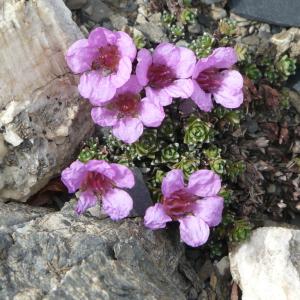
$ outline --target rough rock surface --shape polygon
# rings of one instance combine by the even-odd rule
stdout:
[[[286,1],[278,0],[262,0],[258,1],[240,0],[229,0],[229,6],[233,12],[244,17],[273,24],[287,26],[300,26],[300,21],[299,14],[297,13],[300,9],[300,2],[293,0],[284,0]]]
[[[0,200],[11,199],[24,201],[32,194],[39,190],[54,175],[58,174],[65,165],[72,159],[72,155],[79,143],[92,129],[87,102],[78,96],[76,79],[70,74],[65,62],[64,55],[67,49],[73,42],[82,37],[80,30],[72,20],[71,13],[61,0],[18,1],[7,0],[0,2],[0,55],[1,59],[0,80]]]
[[[300,299],[300,230],[296,230],[287,228],[275,227],[264,227],[254,231],[249,241],[246,242],[230,253],[230,266],[233,279],[238,283],[243,293],[243,300],[263,300],[268,299],[279,300]]]
[[[75,216],[73,210],[74,202],[70,201],[61,211],[45,214],[40,209],[32,208],[32,214],[30,218],[29,207],[23,204],[19,204],[19,214],[23,213],[26,219],[6,224],[4,216],[15,212],[15,204],[3,204],[0,209],[0,218],[2,222],[0,228],[0,299],[131,299],[185,299],[190,288],[199,290],[197,276],[190,272],[185,275],[182,266],[187,265],[183,256],[184,246],[177,240],[178,235],[171,230],[153,232],[144,228],[140,218],[128,219],[121,222],[113,222],[108,218],[100,220],[87,214],[80,217]]]

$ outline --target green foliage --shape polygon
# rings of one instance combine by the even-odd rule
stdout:
[[[185,128],[184,141],[185,144],[187,144],[192,147],[192,148],[197,146],[199,144],[205,142],[209,142],[213,136],[213,132],[211,128],[210,129],[210,124],[205,122],[194,116],[191,116],[188,120],[187,124]]]
[[[146,45],[146,40],[144,36],[140,34],[135,34],[137,35],[134,35],[133,39],[135,44],[138,49],[141,49],[145,47]]]
[[[175,25],[171,25],[170,30],[170,37],[173,42],[174,42],[182,38],[184,38],[185,34],[185,30],[183,25],[179,24],[173,24]]]
[[[238,61],[243,62],[247,60],[248,56],[247,47],[245,45],[241,44],[236,44],[235,47],[234,47],[238,57]]]
[[[296,60],[292,58],[291,58],[287,55],[285,55],[280,58],[280,59],[276,64],[276,68],[280,74],[282,76],[283,80],[287,80],[289,76],[295,74],[296,66]]]
[[[214,171],[219,174],[224,174],[225,170],[226,162],[226,160],[222,159],[221,156],[221,149],[220,149],[215,146],[211,146],[211,147],[203,151],[204,154],[208,160],[210,168]]]
[[[164,24],[168,27],[172,27],[171,26],[176,20],[175,16],[166,11],[163,11],[162,16],[162,20]]]
[[[193,10],[189,8],[184,9],[181,13],[180,18],[180,19],[183,25],[184,24],[191,24],[195,23],[197,16],[196,12]]]
[[[247,66],[246,64],[245,71],[244,69],[246,75],[251,79],[255,81],[259,80],[262,76],[262,74],[260,70],[259,69],[256,64],[248,64]]]
[[[78,159],[82,162],[84,163],[90,161],[88,160],[97,159],[106,159],[108,154],[106,148],[99,149],[99,142],[98,138],[91,138],[86,142],[84,143],[83,147],[80,152],[78,156]]]
[[[290,106],[290,102],[289,89],[285,88],[284,87],[281,91],[280,96],[280,104],[283,109],[288,109]]]
[[[176,137],[175,126],[174,122],[172,121],[170,117],[166,117],[162,124],[158,129],[158,137],[162,140],[167,140],[174,141]]]
[[[228,177],[229,177],[232,182],[234,182],[236,181],[238,176],[242,174],[245,170],[246,169],[245,165],[243,161],[231,162],[233,161],[227,161],[226,166],[226,173]]]
[[[179,144],[177,143],[173,143],[175,144],[170,144],[163,147],[161,151],[161,158],[160,162],[163,163],[174,163],[178,162],[180,158],[179,149]]]
[[[212,35],[208,34],[209,33],[204,33],[203,35],[194,40],[190,43],[189,48],[194,51],[197,57],[200,58],[207,57],[210,53],[211,55],[213,45],[215,40]]]
[[[180,161],[172,166],[172,169],[180,169],[182,170],[184,174],[186,179],[188,179],[188,178],[191,174],[199,169],[200,160],[199,160],[194,152],[190,153],[186,153],[189,155],[187,156],[182,156]]]
[[[232,242],[242,242],[249,238],[250,236],[252,227],[248,220],[242,219],[243,220],[238,220],[234,221],[234,225],[232,230],[231,231],[229,236],[229,240]]]
[[[145,157],[153,159],[155,158],[155,153],[159,151],[159,146],[157,138],[157,131],[158,130],[155,129],[151,130],[146,130],[142,136],[137,142],[132,145],[132,150],[135,152],[132,154],[139,158]]]
[[[227,36],[232,37],[236,35],[237,33],[237,26],[235,21],[231,19],[225,18],[221,20],[220,20],[218,25],[218,29],[221,34]]]

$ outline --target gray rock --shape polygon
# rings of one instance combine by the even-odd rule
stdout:
[[[73,10],[77,10],[83,8],[88,2],[88,0],[65,0],[66,4],[69,8]]]
[[[3,227],[9,227],[31,221],[32,220],[42,217],[47,214],[53,212],[53,210],[39,207],[34,207],[27,205],[14,202],[10,202],[5,204],[3,203],[0,204],[0,229],[3,225]]]
[[[110,7],[107,6],[103,1],[99,0],[90,0],[87,6],[84,7],[83,12],[89,19],[97,23],[101,23],[103,20],[108,19],[114,14]]]
[[[217,20],[219,20],[226,17],[227,15],[227,13],[225,9],[218,7],[212,7],[210,14],[211,14],[212,19]]]
[[[145,37],[149,39],[151,42],[158,43],[165,41],[167,41],[167,37],[161,26],[155,24],[153,23],[147,22],[143,24],[141,24],[136,26],[137,29],[142,32]]]
[[[245,36],[247,37],[242,38],[242,42],[250,46],[258,46],[258,45],[260,42],[260,40],[258,36],[256,35],[248,35],[250,36]]]
[[[134,203],[133,208],[131,215],[137,217],[135,216],[143,217],[145,214],[146,209],[153,204],[150,193],[145,183],[141,172],[138,168],[134,168],[133,170],[135,177],[135,185],[132,189],[128,189],[127,191],[131,196],[134,201],[132,202]]]
[[[290,0],[262,0],[258,1],[240,0],[229,0],[229,6],[233,12],[244,17],[251,19],[273,24],[285,26],[300,26],[300,20],[299,16],[300,6],[300,1]]]
[[[191,33],[195,34],[199,34],[204,31],[204,27],[199,24],[199,23],[196,22],[188,26],[188,31]]]
[[[223,1],[224,0],[200,0],[200,2],[203,2],[201,3],[209,5],[219,3]]]
[[[276,45],[278,54],[276,55],[280,56],[283,53],[290,48],[291,44],[294,40],[298,30],[296,28],[292,28],[288,30],[284,30],[279,33],[273,35],[271,39],[271,42]]]
[[[289,98],[290,102],[295,109],[296,109],[299,114],[300,114],[300,94],[298,92],[290,90],[289,93]]]
[[[272,299],[276,300],[289,299],[300,299],[300,266],[299,262],[300,258],[300,230],[278,227],[265,227],[256,229],[252,234],[251,238],[230,252],[229,256],[231,273],[234,280],[241,287],[243,294],[243,299],[259,300]]]
[[[188,265],[184,257],[184,246],[179,242],[178,233],[171,230],[151,231],[144,228],[140,218],[128,219],[118,222],[113,222],[108,218],[100,220],[86,215],[76,217],[73,210],[74,202],[70,201],[61,211],[52,213],[45,209],[45,214],[41,213],[41,217],[36,218],[36,209],[33,209],[33,217],[27,221],[10,226],[10,222],[6,222],[6,226],[0,226],[0,299],[117,299],[152,299],[175,299],[184,300],[188,294],[195,292],[192,287],[197,281],[197,275],[187,269],[184,276],[179,271],[179,267]],[[11,211],[10,205],[3,204],[0,209],[0,218]],[[20,204],[18,212],[28,215],[31,208]]]
[[[298,67],[296,71],[296,74],[290,77],[287,83],[289,87],[295,90],[296,91],[300,94],[300,68]]]
[[[0,78],[0,162],[0,200],[12,199],[20,201],[25,201],[45,185],[53,176],[57,176],[65,165],[69,163],[79,143],[91,133],[93,126],[90,116],[90,107],[86,101],[80,98],[77,87],[77,77],[72,75],[65,61],[65,54],[70,45],[83,36],[72,18],[71,11],[67,8],[62,0],[21,1],[7,0],[0,5],[0,55],[1,59]]]

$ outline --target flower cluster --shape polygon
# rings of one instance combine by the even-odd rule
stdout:
[[[192,99],[203,112],[211,112],[213,108],[213,101],[227,108],[238,108],[243,101],[243,80],[241,74],[231,68],[238,60],[234,49],[229,47],[221,47],[214,50],[208,57],[197,60],[195,53],[190,49],[167,43],[161,43],[152,52],[143,48],[137,52],[133,40],[124,32],[113,32],[104,28],[97,28],[91,32],[88,38],[77,41],[67,51],[66,58],[68,65],[73,72],[81,75],[78,89],[80,94],[92,104],[91,116],[94,122],[100,126],[112,128],[112,135],[127,144],[131,144],[138,156],[153,159],[160,148],[160,164],[169,163],[168,169],[175,168],[167,173],[160,171],[158,183],[162,183],[159,202],[147,209],[144,220],[145,226],[153,230],[165,227],[168,222],[178,220],[181,240],[193,247],[203,245],[209,237],[210,227],[216,226],[221,222],[224,199],[219,196],[221,181],[219,175],[209,170],[198,170],[188,163],[188,157],[181,157],[178,152],[179,143],[174,142],[168,144],[166,140],[158,145],[155,138],[163,133],[173,141],[173,125],[165,111],[171,111],[165,107],[172,104],[174,98]],[[91,152],[84,152],[81,157],[62,172],[62,180],[70,193],[77,192],[79,198],[76,208],[77,214],[81,214],[89,208],[100,204],[104,212],[116,221],[128,216],[133,207],[133,200],[128,192],[122,189],[131,189],[135,184],[135,177],[130,169],[122,165],[105,161],[106,156],[93,147]],[[183,139],[191,151],[203,142],[210,143],[211,135],[210,125],[200,119],[190,116]],[[149,131],[143,136],[144,127],[156,128],[162,126],[158,129],[153,129],[154,135]],[[183,178],[189,175],[189,180],[186,185]],[[191,15],[187,13],[186,20],[190,19]]]
[[[112,127],[113,134],[119,139],[128,144],[136,142],[142,134],[144,127],[159,127],[165,117],[164,106],[170,105],[174,98],[192,99],[202,111],[210,112],[213,107],[213,101],[227,108],[238,108],[244,100],[242,91],[243,81],[241,74],[237,71],[229,69],[237,62],[237,56],[234,49],[229,47],[222,47],[215,49],[211,55],[197,61],[194,52],[188,48],[176,46],[170,43],[162,43],[157,46],[152,53],[148,50],[143,48],[138,53],[132,39],[124,31],[113,32],[104,28],[96,28],[90,34],[88,38],[77,41],[67,51],[66,58],[68,65],[73,72],[81,75],[78,88],[81,95],[89,100],[93,107],[91,115],[95,123],[101,126]]]

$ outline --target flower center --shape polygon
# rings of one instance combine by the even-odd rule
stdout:
[[[119,95],[115,97],[113,103],[111,104],[111,108],[118,111],[121,115],[122,116],[134,116],[137,114],[140,98],[141,97],[137,94],[129,93],[125,93]]]
[[[174,220],[178,220],[177,219],[190,213],[192,213],[193,209],[193,205],[194,203],[198,198],[198,197],[190,193],[184,189],[183,189],[173,193],[169,198],[163,198],[163,202],[162,203],[164,207],[165,212]]]
[[[117,70],[117,68],[120,60],[120,56],[117,45],[108,45],[103,47],[99,48],[99,53],[97,57],[93,62],[92,65],[92,69],[95,70],[103,69],[105,71],[110,73],[118,71]]]
[[[210,93],[215,91],[220,87],[221,83],[219,72],[219,70],[215,68],[212,68],[205,70],[199,74],[199,75],[196,80],[200,86],[205,92]]]
[[[161,89],[162,88],[169,86],[175,79],[175,75],[172,69],[169,67],[165,65],[159,64],[152,64],[149,68],[147,74],[147,76],[149,80],[149,85],[153,88]]]
[[[113,187],[114,183],[112,183],[114,182],[104,175],[96,172],[88,172],[86,176],[82,182],[80,189],[83,191],[89,190],[94,192],[94,193],[103,195],[106,192]]]

